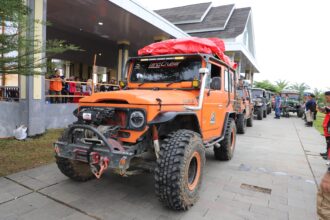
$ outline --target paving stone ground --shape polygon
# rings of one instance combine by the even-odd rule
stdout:
[[[84,183],[73,182],[61,174],[55,164],[45,166],[21,172],[0,178],[0,220],[28,219],[35,220],[106,220],[129,219],[133,220],[204,219],[230,220],[243,219],[261,219],[308,220],[317,219],[316,210],[316,198],[317,186],[326,169],[325,161],[320,158],[319,152],[324,151],[325,146],[324,139],[314,128],[306,128],[303,121],[295,117],[285,118],[278,120],[273,119],[273,115],[269,115],[266,119],[260,121],[254,120],[254,128],[248,128],[246,134],[238,136],[234,159],[228,162],[221,162],[213,160],[213,150],[207,150],[207,159],[199,201],[188,212],[175,212],[164,207],[157,199],[154,193],[154,184],[152,174],[144,174],[124,178],[107,172],[101,180],[94,180]],[[249,187],[242,189],[241,184],[251,185],[263,188],[269,192],[264,193]]]

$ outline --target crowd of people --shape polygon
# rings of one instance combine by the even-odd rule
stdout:
[[[79,102],[79,99],[85,96],[90,96],[93,91],[92,79],[84,80],[82,81],[77,77],[72,76],[68,78],[64,78],[64,77],[60,75],[60,71],[55,69],[55,73],[49,77],[46,81],[46,90],[48,97],[46,98],[46,102],[53,103],[75,103]],[[94,92],[104,92],[117,90],[118,88],[116,80],[111,79],[109,84],[104,83],[100,83],[94,86]]]
[[[317,212],[321,220],[322,219],[330,219],[330,166],[328,162],[328,168],[322,179],[320,184],[320,188],[317,195]],[[323,154],[322,152],[321,155],[324,159],[330,160],[330,106],[326,106],[324,107],[318,107],[318,111],[324,113],[325,117],[323,123],[323,130],[324,130],[323,134],[325,138],[326,142],[326,150]],[[326,91],[328,92],[325,92],[326,103],[330,105],[330,91]]]
[[[324,92],[326,105],[324,107],[318,106],[315,99],[315,95],[311,93],[306,94],[304,97],[304,118],[306,122],[305,125],[308,127],[313,127],[313,121],[316,120],[316,115],[319,111],[325,115],[323,122],[323,135],[325,138],[326,144],[326,148],[324,153],[320,153],[323,159],[330,161],[330,91]],[[320,187],[317,194],[317,213],[321,220],[330,219],[330,162],[326,162],[328,167],[326,172],[321,180]],[[280,95],[276,94],[274,98],[275,106],[275,118],[279,119],[281,115],[282,105],[282,101],[285,103],[285,98],[282,100]]]

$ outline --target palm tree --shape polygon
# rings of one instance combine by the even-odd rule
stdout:
[[[300,100],[303,96],[305,91],[311,88],[310,87],[310,86],[304,83],[293,83],[295,84],[291,84],[289,88],[290,89],[296,90],[299,91],[300,96]]]
[[[289,81],[283,80],[278,80],[276,81],[275,82],[276,86],[277,86],[279,91],[283,91],[282,90],[287,88],[289,84]]]
[[[324,103],[325,98],[324,96],[324,92],[322,90],[315,88],[314,87],[314,92],[313,90],[315,97],[315,98],[317,102],[317,103],[321,104],[319,103]]]

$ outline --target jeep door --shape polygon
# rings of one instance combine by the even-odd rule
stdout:
[[[210,140],[218,137],[222,134],[223,126],[225,121],[227,101],[228,101],[228,93],[224,91],[225,89],[225,78],[229,78],[224,76],[224,67],[219,64],[211,62],[213,63],[210,66],[211,73],[208,79],[206,87],[203,106],[202,111],[202,124],[203,138],[206,140]],[[215,85],[216,80],[220,82],[220,85]],[[228,90],[228,85],[226,87]]]

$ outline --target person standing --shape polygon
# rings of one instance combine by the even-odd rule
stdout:
[[[61,93],[63,87],[62,84],[62,80],[60,76],[60,72],[59,70],[55,70],[55,76],[50,79],[50,85],[49,92],[50,90],[50,95],[55,95],[55,97],[51,97],[51,103],[61,103],[61,97],[58,97],[62,94]]]
[[[324,138],[325,136],[327,146],[326,147],[326,152],[319,154],[325,159],[326,159],[330,158],[330,106],[325,106],[327,107],[321,108],[319,106],[318,111],[324,113],[325,115],[325,117],[323,122]],[[325,97],[327,104],[330,104],[330,91],[326,91],[328,92],[325,92]]]
[[[277,92],[275,99],[275,119],[280,119],[281,111],[281,105],[282,99],[281,101],[281,97]]]
[[[315,96],[313,94],[309,94],[307,98],[309,100],[306,103],[306,121],[307,121],[305,125],[308,127],[312,127],[313,125],[314,118],[314,114],[316,110],[316,102],[314,98]]]
[[[326,220],[330,219],[330,168],[329,166],[327,171],[324,175],[322,179],[320,184],[320,188],[317,194],[317,213],[320,219],[322,220]],[[330,106],[327,106],[323,108],[318,108],[319,111],[326,114],[323,123],[324,135],[326,140],[327,146],[327,152],[323,154],[320,155],[322,155],[324,159],[326,159],[330,158]],[[328,92],[325,92],[325,96],[327,104],[329,104],[330,102],[330,91],[326,91]]]
[[[69,87],[69,93],[70,97],[69,99],[72,104],[73,102],[73,98],[75,97],[73,97],[76,91],[76,83],[74,81],[74,76],[71,76],[69,79],[68,85]]]

